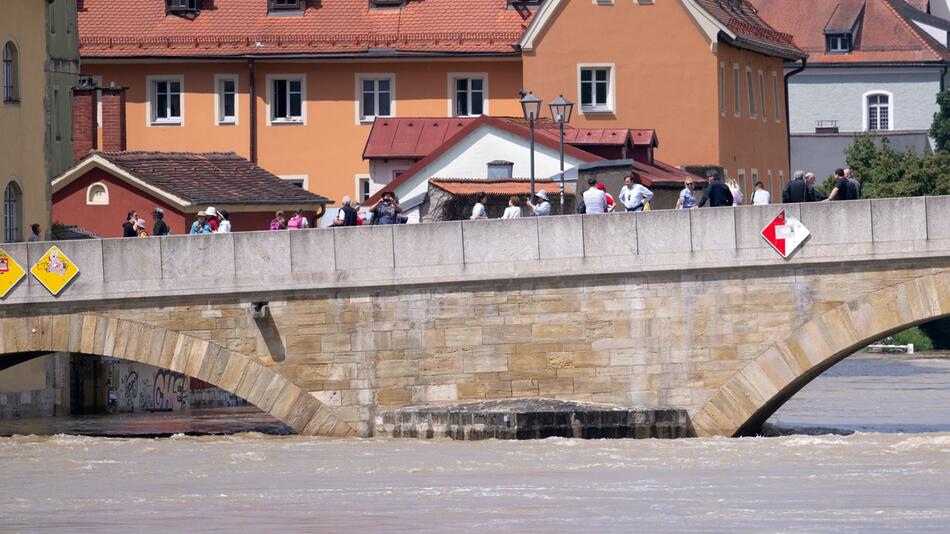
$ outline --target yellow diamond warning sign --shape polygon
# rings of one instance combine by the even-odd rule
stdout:
[[[10,256],[2,249],[0,249],[0,298],[4,298],[19,282],[25,275],[25,270]]]
[[[59,248],[53,245],[31,269],[31,274],[47,289],[54,295],[58,295],[79,272],[78,267],[73,263],[69,259]]]

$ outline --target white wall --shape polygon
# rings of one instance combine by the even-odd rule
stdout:
[[[370,189],[370,195],[374,194],[392,181],[394,172],[408,170],[416,161],[409,159],[374,159],[370,161],[370,174],[371,178]]]
[[[893,130],[928,130],[932,122],[933,115],[937,110],[936,95],[939,91],[941,70],[937,68],[928,69],[894,68],[887,69],[839,68],[815,68],[811,67],[791,78],[789,88],[790,129],[792,133],[814,133],[817,120],[838,120],[840,132],[855,132],[864,131],[864,94],[873,91],[885,91],[893,94],[892,112]]]
[[[947,41],[947,31],[925,23],[914,20],[911,21],[922,29],[932,37],[940,43],[946,45]]]
[[[487,163],[494,160],[506,160],[514,163],[513,177],[528,177],[530,173],[530,149],[528,140],[500,129],[487,125],[483,125],[419,172],[408,182],[397,189],[398,198],[409,198],[428,192],[428,178],[487,178]],[[548,178],[560,172],[559,151],[536,143],[535,158],[535,178]],[[565,164],[566,170],[579,165],[584,161],[565,155]]]
[[[931,14],[950,21],[950,0],[930,0],[930,6]]]

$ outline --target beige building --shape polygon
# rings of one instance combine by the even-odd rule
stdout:
[[[79,68],[78,42],[76,29],[76,0],[3,0],[3,15],[0,19],[0,49],[2,53],[2,100],[0,108],[0,186],[3,190],[2,240],[6,242],[24,241],[28,238],[31,224],[40,224],[44,236],[48,236],[50,227],[50,180],[71,163],[71,123],[70,90],[77,83]]]

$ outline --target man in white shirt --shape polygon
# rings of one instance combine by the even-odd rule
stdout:
[[[588,181],[589,188],[583,193],[583,198],[585,206],[585,214],[602,214],[606,213],[607,208],[606,193],[597,188],[597,180],[594,178],[589,178]]]
[[[627,211],[642,211],[645,205],[652,200],[654,194],[647,188],[641,184],[633,182],[632,176],[626,176],[624,180],[624,185],[621,190],[619,198],[621,202],[625,207]]]
[[[478,197],[477,201],[472,211],[471,220],[483,219],[487,219],[486,204],[488,200],[488,195],[484,193],[480,193]]]
[[[757,181],[754,185],[754,190],[752,196],[752,205],[767,205],[771,204],[770,192],[764,189],[764,185],[762,181]]]

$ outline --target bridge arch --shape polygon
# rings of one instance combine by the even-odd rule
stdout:
[[[878,290],[835,306],[802,325],[785,338],[775,343],[759,354],[716,391],[691,420],[698,436],[736,436],[753,434],[779,408],[798,391],[829,368],[855,352],[877,340],[910,327],[950,315],[950,272],[944,271],[926,275]]]
[[[202,380],[242,398],[304,435],[353,436],[357,432],[347,423],[338,418],[329,408],[278,372],[262,364],[256,359],[213,342],[164,328],[128,320],[91,313],[69,314],[0,318],[0,358],[31,353],[69,352],[110,357],[157,366]]]

